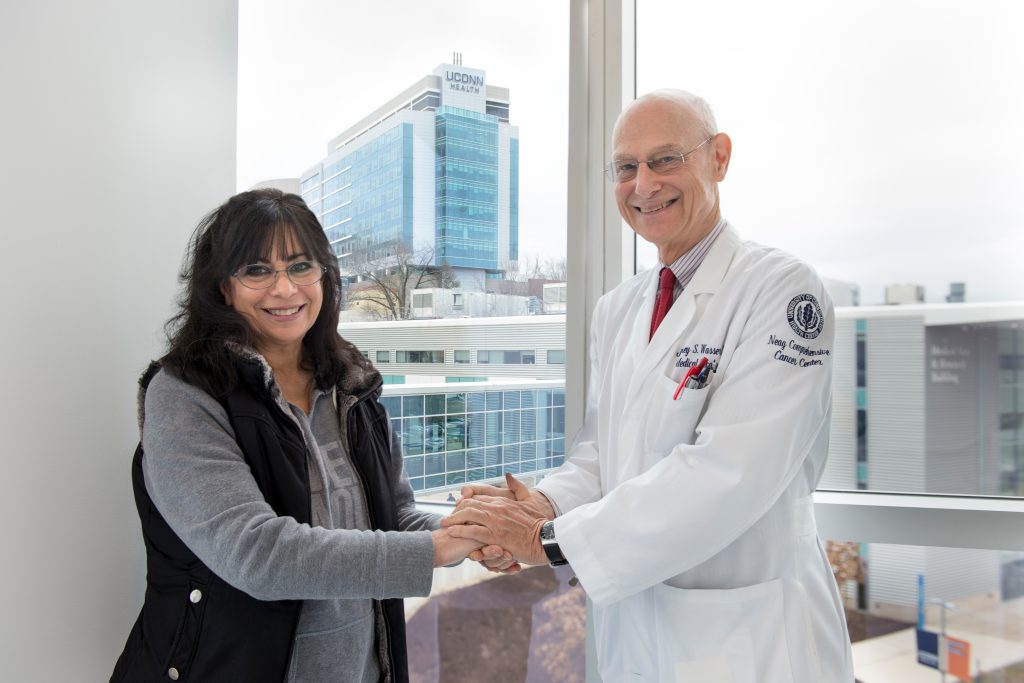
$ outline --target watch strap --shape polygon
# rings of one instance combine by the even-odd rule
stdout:
[[[558,544],[554,537],[553,525],[553,521],[548,521],[541,527],[540,538],[542,547],[551,567],[566,565],[568,562],[562,553]]]

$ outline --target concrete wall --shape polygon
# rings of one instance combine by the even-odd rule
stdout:
[[[855,489],[857,482],[857,425],[856,384],[857,380],[856,357],[856,320],[852,318],[836,319],[836,331],[833,360],[832,409],[830,444],[827,463],[819,487],[824,488]],[[833,539],[838,540],[858,540],[854,539]]]
[[[3,388],[0,415],[0,509],[5,526],[0,581],[5,590],[0,649],[3,681],[106,681],[141,604],[144,575],[143,550],[130,485],[130,459],[136,442],[135,397],[136,377],[163,346],[162,325],[171,312],[179,263],[187,240],[199,217],[234,192],[236,145],[237,5],[234,0],[92,0],[16,0],[0,4],[0,151],[0,204],[3,208],[3,297],[6,313],[0,337]]]
[[[923,371],[925,346],[925,327],[921,317],[909,316],[905,318],[868,319],[867,323],[866,350],[868,486],[873,490],[912,492],[925,491],[925,380]]]

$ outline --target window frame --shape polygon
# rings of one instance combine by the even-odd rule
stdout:
[[[567,333],[566,347],[586,351],[566,355],[566,394],[585,397],[567,406],[567,433],[574,433],[581,425],[587,387],[585,361],[589,353],[589,326],[596,299],[636,273],[636,237],[619,217],[612,186],[603,179],[603,162],[611,156],[611,129],[624,104],[636,97],[636,0],[573,0],[570,18],[570,90],[569,167],[568,206],[568,258],[573,264],[568,280]],[[819,526],[823,537],[898,544],[988,548],[1024,551],[1024,499],[995,497],[818,490],[815,501],[822,515]],[[927,512],[927,535],[921,527],[900,522]],[[939,515],[945,522],[940,525],[935,522]]]
[[[611,186],[603,180],[602,165],[610,156],[611,128],[624,103],[636,97],[636,0],[572,0],[570,15],[569,153],[567,257],[572,265],[567,284],[566,348],[584,352],[566,355],[566,395],[584,398],[566,403],[566,434],[575,434],[581,427],[588,383],[589,329],[596,299],[636,272],[636,237],[620,219]],[[814,495],[819,534],[824,538],[861,542],[1024,551],[1024,499],[923,494],[818,490]],[[588,599],[587,642],[587,682],[598,682],[590,606]]]

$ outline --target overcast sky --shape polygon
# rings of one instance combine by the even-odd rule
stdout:
[[[680,86],[707,97],[734,144],[733,162],[722,188],[722,210],[744,237],[787,249],[814,264],[823,275],[858,284],[865,304],[881,302],[884,284],[913,282],[925,285],[928,301],[942,301],[950,281],[966,281],[969,301],[1024,300],[1024,89],[1024,48],[1018,34],[1024,15],[1015,2],[986,0],[969,3],[868,0],[844,4],[786,0],[778,3],[726,0],[705,4],[638,0],[638,91]],[[511,122],[521,130],[520,224],[522,256],[564,254],[568,43],[568,2],[372,2],[243,0],[240,4],[238,188],[269,178],[295,177],[325,156],[327,141],[460,51],[465,65],[486,70],[489,83],[511,89]]]
[[[486,70],[487,84],[510,88],[510,123],[520,129],[520,258],[540,254],[542,259],[565,255],[568,82],[568,3],[560,0],[530,0],[502,6],[492,2],[447,2],[381,1],[362,3],[319,0],[288,2],[244,0],[240,4],[238,185],[241,190],[259,181],[279,177],[296,177],[326,155],[328,141],[443,63],[452,63],[452,52],[461,52],[464,66]]]

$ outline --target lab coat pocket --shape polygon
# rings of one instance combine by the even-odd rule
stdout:
[[[735,589],[680,589],[661,584],[655,586],[655,623],[658,645],[659,683],[687,683],[691,681],[713,681],[725,683],[787,683],[793,680],[787,647],[782,584],[778,579],[763,583]]]
[[[646,449],[649,453],[664,456],[678,444],[693,444],[696,438],[695,429],[701,416],[710,391],[709,387],[698,389],[683,389],[677,399],[673,398],[678,387],[678,381],[664,376],[659,376],[647,401],[646,425],[643,431]]]

